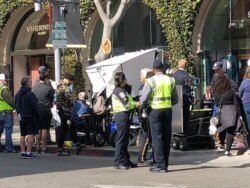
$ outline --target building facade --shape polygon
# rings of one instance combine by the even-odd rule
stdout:
[[[211,68],[214,62],[220,60],[225,64],[225,71],[235,80],[240,83],[245,68],[250,57],[250,0],[203,0],[195,24],[192,41],[193,41],[192,49],[198,71],[197,76],[201,78],[201,92],[203,92],[206,85],[210,83],[213,72]],[[46,44],[49,38],[49,25],[47,12],[43,11],[34,12],[33,7],[24,7],[16,10],[9,20],[3,32],[0,42],[0,64],[8,70],[13,78],[12,83],[12,87],[15,94],[20,85],[19,81],[22,76],[28,74],[35,80],[37,76],[37,68],[41,65],[45,65],[49,67],[52,80],[54,76],[54,52],[52,48],[46,48]],[[116,55],[125,52],[156,47],[167,49],[167,43],[158,20],[152,10],[141,2],[138,2],[131,6],[117,26],[113,30],[111,42],[113,48],[112,55]],[[84,29],[84,36],[87,49],[83,50],[83,68],[94,63],[94,56],[99,49],[102,33],[102,25],[97,10],[90,17],[87,24]],[[87,82],[86,86],[91,87]]]

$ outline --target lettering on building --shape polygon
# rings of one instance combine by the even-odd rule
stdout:
[[[27,32],[37,32],[38,35],[46,35],[47,31],[49,31],[50,27],[50,26],[49,24],[45,24],[43,25],[38,25],[28,26],[27,28]]]

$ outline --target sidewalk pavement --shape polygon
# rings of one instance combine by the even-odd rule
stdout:
[[[83,145],[79,153],[79,155],[93,156],[104,156],[109,157],[114,156],[115,149],[111,146],[107,144],[101,147],[96,147],[89,145]],[[192,149],[185,151],[183,151],[171,149],[170,156],[175,157],[189,155],[187,156],[198,155],[207,155],[220,156],[224,155],[224,151],[215,149],[201,149],[197,148],[199,149]],[[19,141],[20,139],[20,135],[19,126],[15,125],[14,128],[12,137],[15,148],[18,151],[20,151]],[[246,147],[242,146],[242,144],[238,142],[235,142],[233,147],[232,154],[235,155],[242,155],[243,153],[246,149]],[[137,146],[130,146],[129,148],[129,152],[132,158],[133,157],[138,157],[139,153],[139,147]],[[56,153],[57,151],[57,145],[49,145],[47,146],[49,154],[50,153]],[[77,154],[76,148],[74,147],[65,147],[65,150],[70,151],[71,154]],[[55,141],[55,129],[51,129],[51,135],[52,141]],[[3,134],[1,139],[1,143],[4,144],[5,142],[5,135]],[[150,155],[151,151],[150,149],[148,152],[148,156]],[[34,150],[35,152],[35,148],[34,146]]]

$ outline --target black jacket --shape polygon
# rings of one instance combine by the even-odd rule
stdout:
[[[35,95],[31,90],[31,88],[25,87],[21,87],[20,89],[15,96],[15,103],[17,114],[20,114],[21,118],[22,119],[35,118],[39,119],[40,117],[39,118],[38,106],[37,108],[38,101]]]

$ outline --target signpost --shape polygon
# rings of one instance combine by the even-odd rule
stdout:
[[[52,37],[53,47],[56,48],[66,48],[67,46],[67,41],[66,26],[66,22],[60,21],[54,21],[52,24]]]

